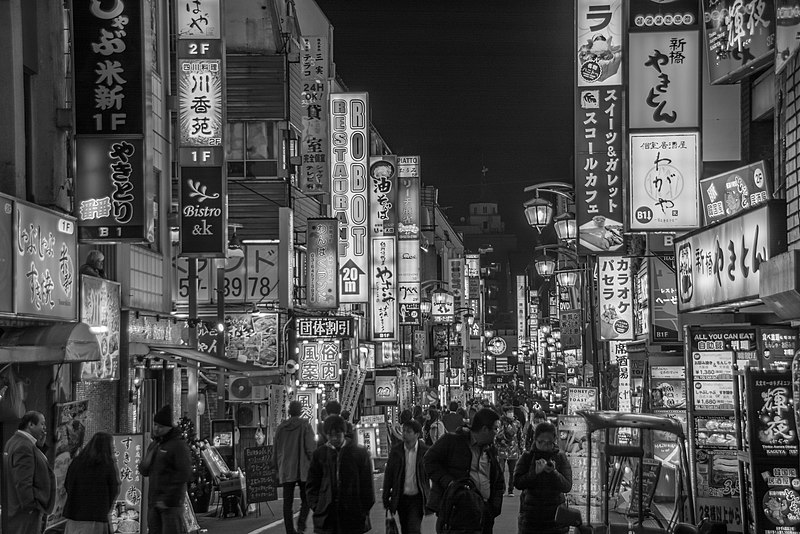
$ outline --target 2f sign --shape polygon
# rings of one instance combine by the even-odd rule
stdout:
[[[189,54],[194,55],[199,55],[203,56],[207,55],[210,49],[209,43],[203,42],[199,43],[189,43]]]

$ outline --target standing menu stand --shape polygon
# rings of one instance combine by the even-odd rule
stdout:
[[[225,517],[236,515],[246,516],[246,507],[244,491],[245,480],[238,473],[234,473],[229,469],[227,464],[216,448],[212,446],[206,446],[201,452],[203,458],[211,474],[214,485],[218,488],[222,507],[221,514]]]

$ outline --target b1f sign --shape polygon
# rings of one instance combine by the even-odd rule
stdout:
[[[367,93],[339,93],[331,95],[330,108],[331,142],[331,206],[334,217],[339,221],[339,291],[341,303],[360,303],[368,301],[369,289],[366,275],[369,261],[368,248],[368,210],[369,113]]]

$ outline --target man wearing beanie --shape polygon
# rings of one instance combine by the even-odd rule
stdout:
[[[153,417],[152,441],[139,468],[141,474],[149,477],[148,506],[148,534],[169,534],[182,532],[184,528],[182,520],[183,500],[187,490],[187,483],[191,480],[192,474],[191,454],[187,443],[181,438],[179,429],[174,426],[172,418],[172,409],[170,405],[164,405]]]
[[[280,423],[275,434],[273,452],[273,462],[277,469],[278,477],[283,489],[283,511],[286,534],[305,533],[309,507],[306,496],[306,483],[308,471],[315,445],[314,433],[308,420],[302,417],[302,404],[298,401],[290,401],[288,409],[290,418]],[[297,528],[293,528],[293,508],[294,490],[296,483],[299,487],[301,502]]]

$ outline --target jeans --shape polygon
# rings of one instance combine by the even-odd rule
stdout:
[[[493,534],[493,530],[495,519],[494,513],[488,501],[485,501],[485,505],[482,517],[482,523],[481,534]],[[437,513],[437,518],[435,528],[437,534],[441,534],[443,520]]]
[[[299,487],[301,503],[298,521],[298,526],[304,530],[306,525],[307,519],[309,512],[309,507],[306,496],[306,483],[302,481],[283,482],[283,511],[284,523],[286,534],[295,534],[295,529],[293,523],[293,508],[294,490],[296,483]]]
[[[399,525],[401,534],[421,534],[421,523],[424,515],[422,494],[408,496],[401,493],[397,509],[397,513],[399,521]]]
[[[514,489],[513,482],[514,482],[513,477],[516,464],[519,459],[513,458],[509,458],[500,464],[504,471],[507,463],[508,469],[508,475],[507,492],[512,493]]]
[[[159,509],[152,505],[148,510],[148,534],[178,534],[185,533],[186,529],[183,519],[183,507],[171,507]]]

